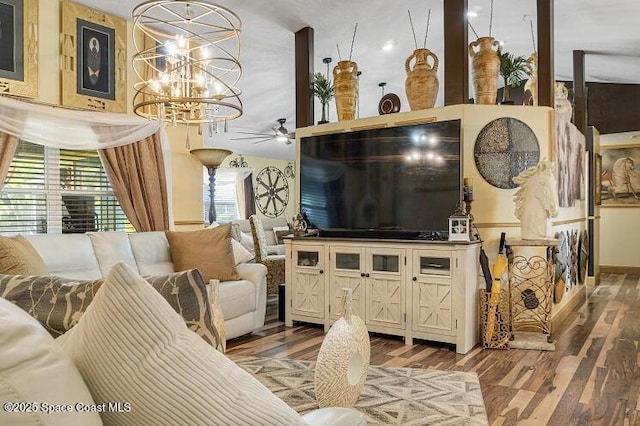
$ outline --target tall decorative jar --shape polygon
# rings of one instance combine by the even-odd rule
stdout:
[[[469,54],[472,60],[472,77],[474,88],[476,104],[496,104],[497,94],[497,84],[500,68],[500,61],[501,47],[499,42],[492,37],[481,37],[477,40],[472,42],[468,45]]]
[[[526,65],[529,74],[529,78],[525,84],[524,89],[525,94],[524,98],[525,102],[525,105],[538,106],[538,81],[537,77],[538,55],[536,51],[529,56],[527,60]]]
[[[356,62],[344,60],[339,62],[333,69],[334,85],[334,89],[338,120],[351,120],[355,119],[358,90],[357,83],[357,74],[358,68]]]
[[[407,76],[405,83],[406,96],[407,96],[411,110],[417,110],[433,108],[438,92],[439,84],[437,73],[439,61],[436,55],[428,49],[420,48],[413,51],[412,55],[407,58],[405,62],[405,68]],[[431,58],[431,64],[429,64],[429,58]],[[413,68],[411,65],[413,60]]]
[[[359,397],[365,382],[370,359],[370,343],[367,329],[362,319],[352,313],[352,288],[344,288],[343,305],[343,316],[334,323],[324,339],[318,354],[315,370],[315,393],[319,408],[332,406],[345,407],[352,407]]]

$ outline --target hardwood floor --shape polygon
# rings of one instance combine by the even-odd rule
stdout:
[[[371,334],[371,364],[376,365],[470,371],[476,372],[479,376],[490,425],[640,425],[640,279],[640,275],[603,274],[600,285],[588,289],[586,302],[568,317],[554,334],[557,349],[553,352],[517,349],[503,350],[483,350],[477,347],[465,355],[457,355],[451,346],[428,342],[405,346],[402,339]],[[268,307],[267,323],[263,330],[228,342],[227,352],[231,354],[307,360],[315,360],[323,338],[323,328],[305,325],[287,328],[277,320],[277,306],[271,302]]]

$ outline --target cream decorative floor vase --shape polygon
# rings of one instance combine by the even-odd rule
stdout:
[[[226,351],[226,331],[224,321],[224,315],[219,304],[219,289],[220,281],[216,279],[211,279],[209,282],[209,301],[211,308],[211,312],[213,319],[213,326],[218,333],[219,341],[218,347],[215,349],[224,354]]]
[[[341,407],[352,407],[360,395],[366,379],[370,360],[370,344],[368,332],[362,318],[352,314],[351,306],[353,289],[349,288],[343,288],[344,293],[343,300],[343,316],[335,322],[325,337],[318,355],[315,370],[315,391],[317,402],[320,407],[336,406]]]

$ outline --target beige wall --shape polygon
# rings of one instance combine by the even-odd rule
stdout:
[[[640,256],[638,246],[640,239],[640,207],[600,207],[600,266],[630,267],[640,267]],[[640,139],[631,137],[639,133],[634,132],[630,133],[600,135],[600,148],[615,145],[640,144]],[[640,165],[636,164],[636,169],[640,171]]]

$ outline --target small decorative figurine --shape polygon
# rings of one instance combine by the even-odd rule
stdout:
[[[308,220],[304,211],[300,211],[294,219],[293,223],[294,235],[296,236],[300,236],[304,235],[307,231],[309,224]]]

